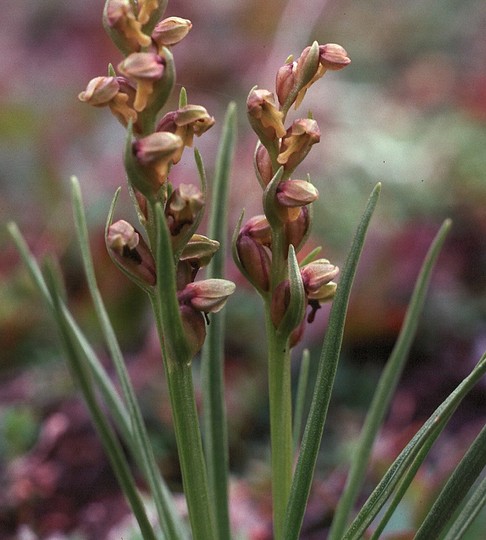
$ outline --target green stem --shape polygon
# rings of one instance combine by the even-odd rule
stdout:
[[[183,485],[194,540],[214,540],[215,536],[214,532],[213,515],[209,496],[207,475],[193,385],[191,362],[190,356],[186,358],[170,358],[163,335],[160,308],[160,304],[154,296],[151,299],[158,329],[169,392]]]
[[[290,492],[292,477],[293,442],[292,433],[290,348],[289,341],[276,331],[270,317],[269,309],[267,305],[266,314],[266,324],[268,340],[268,366],[269,388],[272,484],[274,536],[275,540],[283,539],[283,530],[286,508]]]

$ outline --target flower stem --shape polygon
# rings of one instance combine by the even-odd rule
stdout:
[[[271,320],[268,305],[266,311],[266,323],[268,340],[268,363],[270,414],[271,458],[272,474],[272,490],[274,533],[275,540],[283,539],[283,529],[286,507],[290,492],[292,477],[292,451],[293,447],[292,436],[291,392],[290,351],[288,338],[277,332]]]
[[[214,540],[214,521],[210,501],[206,469],[192,378],[191,358],[169,358],[162,331],[160,312],[157,301],[152,297],[152,303],[156,319],[160,340],[171,404],[172,413],[183,483],[183,488],[186,498],[191,526],[194,540]]]

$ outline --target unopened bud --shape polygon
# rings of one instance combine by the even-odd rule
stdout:
[[[305,291],[308,295],[312,295],[320,291],[322,287],[332,281],[339,273],[339,269],[337,266],[333,265],[326,259],[321,258],[309,263],[301,268],[301,275]]]
[[[156,273],[155,262],[151,252],[144,240],[134,228],[127,221],[121,220],[112,224],[108,229],[105,241],[110,255],[119,268],[120,268],[136,282],[153,286],[156,282]]]
[[[181,319],[185,335],[190,352],[192,357],[200,351],[204,343],[206,335],[206,325],[204,315],[190,306],[184,304],[180,306]]]
[[[297,219],[285,222],[284,225],[284,232],[286,240],[286,252],[291,244],[294,246],[296,252],[298,252],[304,243],[310,231],[310,218],[309,209],[305,206],[300,209]]]
[[[307,118],[295,120],[292,125],[287,131],[281,142],[280,152],[277,158],[278,163],[284,166],[285,170],[289,172],[293,171],[302,160],[306,157],[310,150],[312,145],[320,141],[320,131],[317,122],[312,119]]]
[[[297,62],[288,62],[278,69],[276,80],[276,93],[280,104],[283,106],[291,92],[294,88],[296,84],[296,74]]]
[[[255,153],[254,158],[254,162],[256,174],[262,188],[265,188],[274,176],[271,159],[269,154],[266,148],[262,145],[258,143]]]
[[[271,301],[270,312],[271,319],[275,327],[278,328],[286,312],[290,302],[290,284],[288,279],[278,284],[273,293]]]
[[[270,225],[267,219],[264,215],[258,215],[249,219],[240,231],[240,235],[245,235],[251,237],[251,239],[264,246],[270,247],[272,242],[272,234]]]
[[[188,284],[183,290],[178,293],[178,299],[181,304],[187,304],[199,311],[206,313],[215,313],[221,310],[228,298],[235,290],[235,284],[230,281],[222,279],[207,279]]]
[[[277,194],[276,196],[278,204],[282,206],[281,211],[283,221],[293,221],[298,218],[300,211],[300,207],[310,204],[318,199],[318,191],[311,183],[305,180],[287,180],[279,184],[277,188]]]
[[[200,268],[208,265],[212,258],[219,248],[219,242],[198,234],[193,234],[189,241],[185,246],[180,256],[180,261],[187,261],[191,266],[199,269]]]
[[[270,286],[271,260],[268,248],[265,247],[246,234],[240,234],[236,242],[236,247],[240,263],[250,282],[259,290],[264,292],[269,290]]]
[[[319,46],[319,61],[322,66],[327,70],[338,70],[342,69],[351,63],[351,61],[347,54],[346,50],[342,46],[332,43]]]
[[[164,72],[164,63],[161,57],[152,52],[141,52],[131,54],[121,62],[118,66],[119,71],[129,79],[136,82],[136,94],[134,103],[134,107],[136,111],[140,112],[144,110],[152,97],[157,82],[161,79]]]
[[[154,40],[158,47],[165,46],[173,46],[183,40],[192,28],[192,24],[190,20],[178,17],[169,17],[159,22],[155,27],[152,33],[152,39]]]
[[[286,132],[283,122],[283,113],[279,111],[275,103],[273,94],[267,90],[261,89],[253,89],[250,93],[247,99],[247,111],[250,123],[253,129],[264,144],[272,143],[276,139],[284,136]]]
[[[182,140],[177,135],[167,132],[157,132],[149,135],[134,142],[132,147],[134,160],[137,166],[137,174],[132,176],[136,178],[143,178],[143,186],[141,181],[136,180],[140,185],[133,186],[146,196],[156,193],[162,184],[166,181],[169,169],[173,162],[174,157],[179,151],[182,146]],[[130,167],[130,162],[127,168],[127,171]]]

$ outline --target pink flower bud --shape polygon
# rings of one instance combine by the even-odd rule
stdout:
[[[248,278],[255,287],[261,291],[268,291],[270,287],[271,262],[269,250],[248,235],[240,233],[237,240],[236,245],[239,260]]]
[[[326,259],[320,258],[306,265],[301,268],[301,274],[304,287],[307,294],[311,295],[318,292],[322,287],[332,281],[339,273],[339,269],[337,266],[333,265]]]
[[[152,186],[155,193],[165,181],[170,167],[173,163],[174,155],[177,155],[182,145],[182,140],[177,135],[167,132],[156,132],[138,140],[133,143],[133,153],[136,160],[143,169],[144,167],[148,182]]]
[[[155,262],[151,252],[144,240],[134,228],[127,222],[123,220],[119,220],[111,225],[108,229],[105,241],[109,252],[114,261],[122,270],[136,281],[153,286],[156,282],[156,273]]]
[[[319,46],[319,61],[322,66],[327,70],[338,70],[342,69],[351,63],[351,61],[347,54],[346,50],[342,46],[332,43]]]
[[[257,176],[260,183],[263,188],[266,187],[273,177],[274,176],[271,159],[269,154],[267,150],[263,145],[259,144],[257,147],[254,158],[254,163]]]
[[[190,306],[184,304],[180,306],[181,319],[186,339],[192,356],[195,356],[201,349],[204,343],[206,335],[206,325],[204,315]]]
[[[210,312],[215,313],[221,310],[228,298],[235,291],[235,284],[230,281],[222,279],[209,279],[190,283],[182,290],[178,294],[180,304],[187,304],[199,311],[206,313]]]
[[[270,247],[272,242],[272,235],[271,228],[266,217],[263,215],[257,215],[248,220],[241,230],[239,235],[244,236],[242,235],[249,236],[253,240],[261,245],[265,246]]]
[[[180,42],[188,34],[192,27],[192,24],[190,20],[177,17],[169,17],[159,22],[155,27],[152,33],[152,39],[154,40],[158,47],[167,46],[165,47],[172,46]]]
[[[318,199],[318,190],[309,182],[305,180],[288,180],[280,183],[277,189],[277,199],[280,205],[290,207],[299,207],[304,206],[313,202]]]
[[[284,229],[286,241],[286,253],[290,245],[293,245],[297,253],[302,246],[309,232],[310,226],[310,217],[308,208],[305,206],[300,209],[297,219],[291,220],[284,222]]]
[[[154,91],[154,87],[156,82],[161,79],[164,71],[164,63],[161,57],[152,52],[142,52],[131,54],[118,65],[118,70],[130,80],[136,82],[136,94],[134,104],[135,111],[142,112],[146,107]]]
[[[290,302],[290,287],[289,280],[287,279],[277,285],[273,293],[271,301],[270,312],[271,319],[275,327],[278,328],[286,312]]]
[[[287,99],[290,93],[294,89],[296,82],[296,74],[297,62],[288,62],[278,69],[276,80],[276,93],[280,104],[283,105]]]

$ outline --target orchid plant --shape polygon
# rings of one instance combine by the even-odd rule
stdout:
[[[199,185],[171,183],[171,172],[187,149],[216,122],[203,106],[189,103],[186,90],[181,89],[177,111],[164,111],[177,79],[172,48],[189,34],[191,21],[178,17],[163,18],[166,0],[107,0],[103,12],[103,26],[124,57],[115,70],[111,64],[106,75],[94,78],[78,96],[83,103],[109,109],[127,131],[124,159],[128,188],[140,223],[136,227],[124,219],[114,220],[119,189],[109,210],[105,232],[106,247],[115,265],[148,295],[153,311],[169,393],[189,523],[178,513],[173,497],[158,468],[136,396],[96,281],[80,187],[76,178],[71,179],[75,225],[88,285],[102,332],[115,367],[121,393],[111,379],[68,308],[61,279],[52,261],[40,268],[15,224],[8,227],[32,278],[56,320],[71,371],[81,391],[115,473],[145,540],[168,539],[226,540],[232,538],[228,491],[228,450],[223,377],[224,313],[219,313],[236,286],[224,278],[228,224],[227,203],[232,156],[235,143],[236,105],[230,104],[224,121],[213,184],[208,188],[202,156],[193,149]],[[382,186],[377,185],[369,198],[342,272],[316,249],[303,258],[299,255],[309,236],[313,219],[312,204],[320,195],[308,177],[295,172],[321,137],[317,121],[310,115],[286,123],[290,108],[298,109],[307,93],[327,71],[343,70],[351,62],[341,45],[312,43],[295,59],[290,56],[277,72],[274,92],[254,86],[246,102],[248,120],[257,137],[253,166],[262,192],[263,213],[245,221],[242,213],[233,233],[233,261],[263,299],[267,336],[273,516],[273,533],[275,540],[299,539],[338,364],[349,296],[365,237]],[[372,448],[398,382],[414,336],[432,270],[451,223],[447,220],[441,227],[423,263],[401,332],[377,386],[329,533],[330,540],[379,538],[430,448],[465,395],[486,371],[486,354],[482,356],[470,375],[451,393],[405,447],[360,509],[355,507],[364,479]],[[476,482],[486,463],[486,429],[482,430],[444,487],[419,529],[409,538],[459,540],[486,500],[486,481]],[[307,419],[303,415],[309,354],[304,352],[297,396],[291,396],[291,353],[323,302],[333,302]],[[144,477],[156,511],[156,524],[150,520],[121,444],[125,446]],[[201,353],[204,382],[202,422],[197,408],[192,377],[193,358]],[[212,198],[208,237],[198,232],[210,191]],[[206,270],[206,279],[198,279],[201,268]]]

